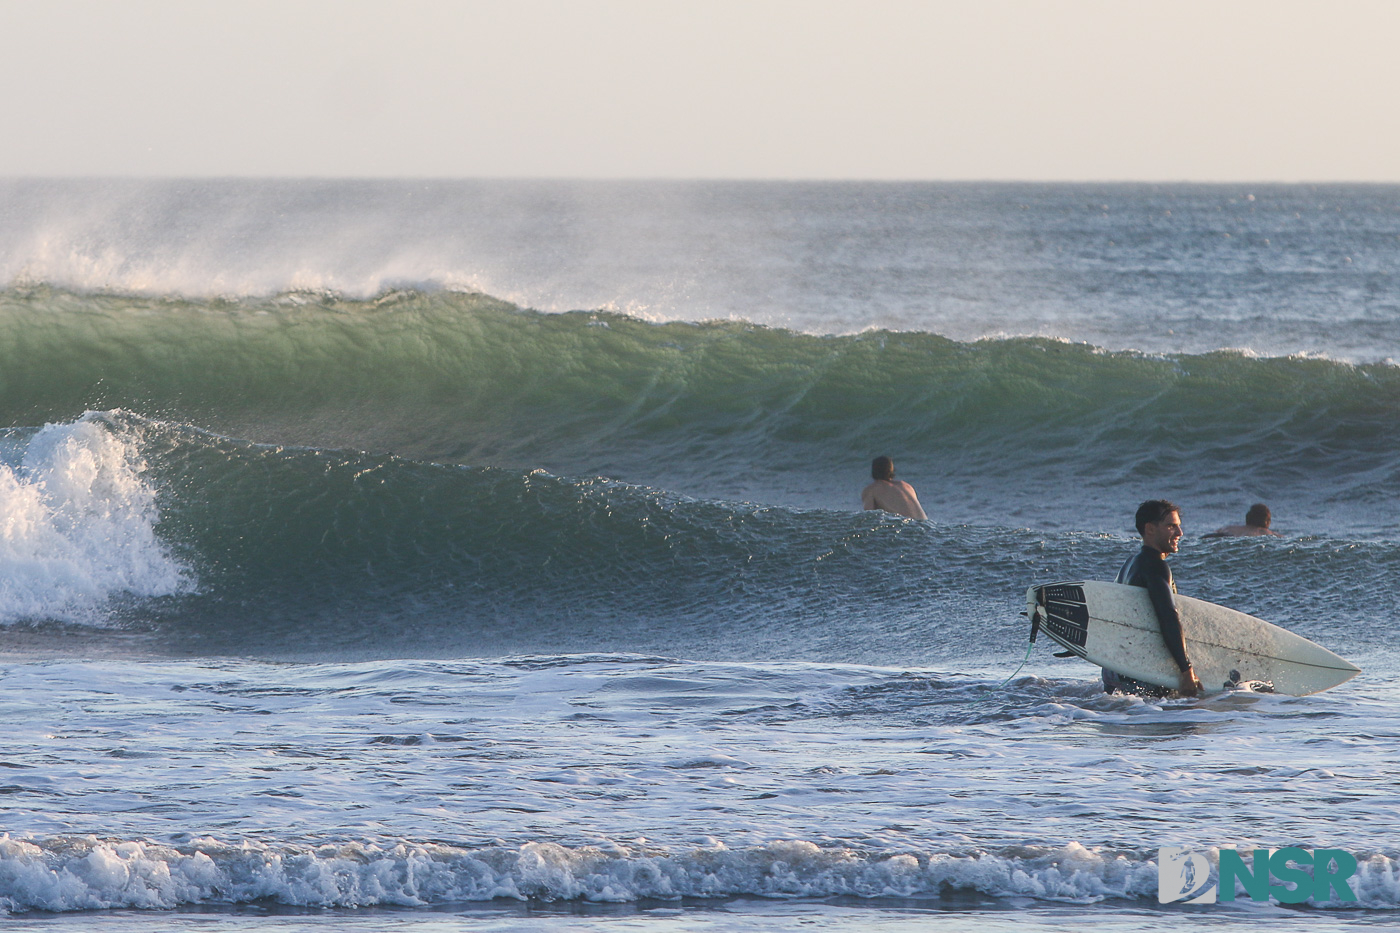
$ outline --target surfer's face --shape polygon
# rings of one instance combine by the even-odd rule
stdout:
[[[1178,512],[1172,511],[1163,517],[1162,521],[1145,523],[1143,527],[1143,539],[1146,544],[1165,554],[1170,553],[1176,553],[1183,533]]]

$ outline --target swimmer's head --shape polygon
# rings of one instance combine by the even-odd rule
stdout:
[[[1268,507],[1264,503],[1259,503],[1252,506],[1248,511],[1245,518],[1245,524],[1251,527],[1268,528],[1271,523],[1271,513]]]
[[[876,457],[872,462],[871,475],[874,480],[892,480],[894,476],[894,468],[893,461],[887,456]]]

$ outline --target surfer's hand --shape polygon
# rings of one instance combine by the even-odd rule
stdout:
[[[1193,667],[1189,667],[1180,673],[1179,678],[1179,693],[1183,696],[1190,697],[1194,697],[1199,695],[1202,689],[1202,685],[1200,681],[1196,676]]]

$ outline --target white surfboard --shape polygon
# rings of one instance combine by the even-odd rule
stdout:
[[[1202,600],[1178,595],[1176,599],[1188,655],[1206,694],[1218,693],[1249,682],[1268,684],[1274,692],[1299,696],[1316,693],[1346,682],[1360,672],[1356,666],[1312,641],[1252,616]],[[1179,686],[1178,669],[1162,639],[1147,589],[1097,580],[1032,586],[1027,592],[1028,614],[1039,621],[1039,628],[1065,648],[1095,664],[1148,683],[1174,689]]]

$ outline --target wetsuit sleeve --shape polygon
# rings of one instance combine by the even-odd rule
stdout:
[[[1171,587],[1170,571],[1164,560],[1142,562],[1153,569],[1146,576],[1145,583],[1158,619],[1160,632],[1166,646],[1181,671],[1185,672],[1190,666],[1185,650],[1183,634]]]

